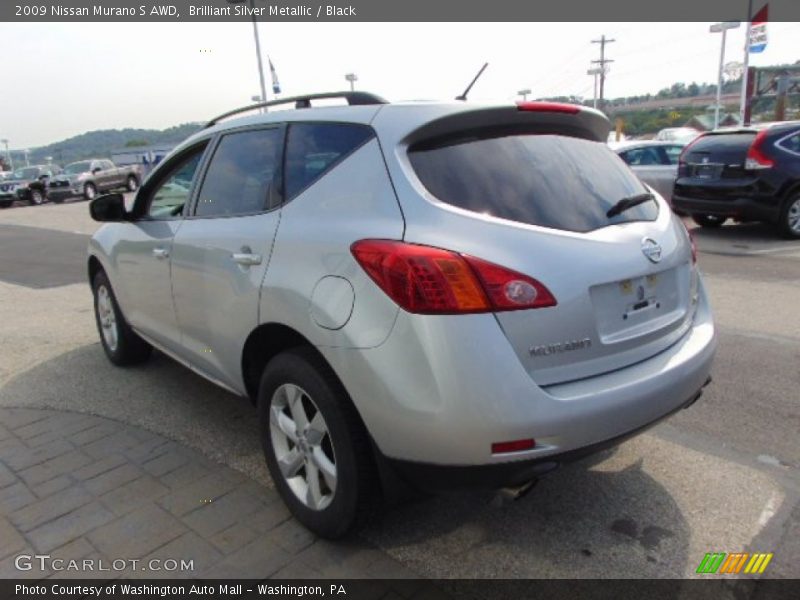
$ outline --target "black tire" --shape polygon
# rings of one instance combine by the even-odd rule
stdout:
[[[719,228],[727,221],[727,217],[714,215],[693,213],[691,216],[695,223],[704,228]]]
[[[43,191],[38,189],[30,189],[29,204],[33,206],[35,205],[37,206],[43,204],[45,200],[45,195]]]
[[[97,195],[97,190],[96,186],[92,183],[86,183],[84,186],[83,195],[84,199],[90,201],[94,199]]]
[[[782,208],[778,225],[781,235],[788,239],[800,239],[800,223],[798,220],[800,217],[800,193],[796,192],[787,198]]]
[[[119,366],[138,364],[148,359],[152,351],[152,347],[135,333],[125,319],[120,309],[107,275],[101,270],[95,275],[92,286],[94,298],[94,308],[96,324],[102,347],[111,362]],[[108,295],[113,312],[114,322],[116,329],[116,344],[112,347],[107,340],[103,330],[104,326],[101,322],[101,311],[98,305],[103,288]]]
[[[13,201],[2,201],[4,202],[0,202],[0,208],[5,209],[12,207]]]
[[[311,348],[297,348],[278,355],[269,362],[262,376],[258,394],[258,409],[261,439],[267,465],[278,492],[294,516],[313,533],[328,539],[339,538],[363,525],[374,512],[381,500],[380,486],[368,434],[347,393],[328,365]],[[336,483],[330,503],[322,509],[314,509],[302,502],[292,489],[280,470],[272,440],[270,417],[273,395],[285,384],[297,386],[307,394],[304,399],[311,399],[311,405],[320,412],[327,427],[327,436],[331,449],[331,455],[335,457]],[[298,471],[307,479],[305,467],[301,466]],[[292,448],[299,451],[301,445],[297,444]]]
[[[133,175],[128,177],[126,183],[126,187],[127,191],[132,192],[136,191],[138,188],[138,179]]]

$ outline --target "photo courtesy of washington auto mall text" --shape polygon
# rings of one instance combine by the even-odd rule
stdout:
[[[659,600],[796,600],[800,594],[800,8],[798,0],[541,1],[493,0],[13,0],[0,7],[0,600],[349,598],[359,600],[603,600],[614,597]]]

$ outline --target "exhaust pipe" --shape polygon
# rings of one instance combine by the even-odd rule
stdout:
[[[519,500],[528,494],[538,482],[538,479],[533,479],[523,484],[516,486],[501,488],[492,500],[492,506],[501,507],[506,504]]]

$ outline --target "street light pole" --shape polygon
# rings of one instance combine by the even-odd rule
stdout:
[[[531,89],[526,88],[526,89],[519,90],[517,93],[518,95],[522,96],[523,100],[523,101],[527,101],[527,99],[528,95],[532,93]]]
[[[748,0],[747,22],[745,34],[744,51],[744,64],[742,76],[742,83],[740,101],[740,124],[745,126],[746,100],[748,77],[749,57],[749,52],[751,28],[751,22],[753,14],[752,0]]]
[[[9,147],[9,140],[7,139],[2,139],[0,142],[1,142],[5,145],[6,155],[7,158],[9,163],[10,170],[14,171],[13,160],[10,154]]]
[[[265,81],[261,53],[260,42],[255,13],[254,11],[252,20],[258,66],[259,80],[260,78],[261,97],[263,103],[267,101]],[[251,7],[255,11],[254,0],[250,0]]]
[[[358,79],[357,75],[354,73],[347,73],[346,75],[345,73],[345,78],[350,84],[350,92],[354,91],[354,84]]]
[[[255,6],[255,0],[248,0],[251,8],[253,31],[256,49],[259,76],[261,92],[261,99],[263,103],[267,101],[265,81],[262,61],[259,35],[257,25]],[[226,0],[231,4],[238,4],[247,0]],[[263,110],[266,111],[265,107]]]
[[[714,124],[714,129],[718,129],[721,104],[721,93],[724,65],[724,61],[726,41],[726,30],[740,27],[740,22],[723,22],[714,24],[710,27],[709,32],[714,33],[721,32],[722,34],[720,57],[718,72],[718,81],[716,93]]]

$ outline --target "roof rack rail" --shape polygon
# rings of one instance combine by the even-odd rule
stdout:
[[[239,108],[222,114],[210,120],[203,128],[211,127],[223,119],[255,109],[293,103],[297,109],[310,108],[312,100],[335,98],[345,98],[350,106],[361,105],[387,104],[389,102],[381,97],[368,92],[354,91],[344,91],[342,92],[331,92],[289,97],[271,101],[258,103]]]

